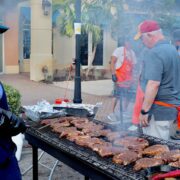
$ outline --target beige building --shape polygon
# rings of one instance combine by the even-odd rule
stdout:
[[[43,0],[31,0],[27,1],[22,1],[15,7],[11,8],[11,10],[7,10],[5,15],[1,23],[11,28],[4,34],[0,36],[0,51],[2,55],[0,58],[0,69],[1,73],[10,74],[15,73],[26,72],[30,72],[30,79],[35,81],[39,81],[44,79],[44,75],[41,69],[45,68],[48,72],[48,75],[52,75],[55,69],[61,69],[68,66],[72,63],[72,59],[75,58],[75,35],[71,38],[61,36],[57,29],[52,27],[52,11],[51,7],[47,11],[43,5]],[[100,52],[102,60],[93,65],[97,68],[107,68],[110,57],[112,52],[116,46],[116,42],[112,40],[112,39],[109,33],[104,31],[103,33],[103,39]],[[92,45],[91,36],[87,35],[88,37],[86,50],[81,52],[87,51],[87,57],[90,57],[92,54]],[[88,61],[82,66],[87,68]],[[51,0],[48,0],[51,6]],[[98,56],[97,59],[101,59]]]

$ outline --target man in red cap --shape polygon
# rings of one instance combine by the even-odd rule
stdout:
[[[177,117],[178,112],[176,108],[180,105],[180,63],[177,51],[173,45],[166,41],[158,22],[151,20],[146,20],[141,23],[138,27],[138,32],[134,38],[136,40],[140,39],[147,48],[148,46],[148,50],[144,58],[144,63],[141,75],[140,82],[141,87],[144,93],[144,96],[139,117],[140,123],[143,127],[143,131],[145,134],[168,140],[170,136],[170,129],[173,122]]]

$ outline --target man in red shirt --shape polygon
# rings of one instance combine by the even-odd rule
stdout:
[[[113,110],[113,114],[118,100],[120,100],[120,117],[122,122],[122,118],[123,120],[122,111],[128,110],[127,109],[129,102],[129,92],[128,92],[132,84],[133,80],[133,72],[134,66],[136,63],[136,57],[134,52],[131,48],[129,41],[123,39],[119,39],[121,40],[118,40],[118,48],[115,49],[111,57],[111,66],[112,80],[114,83],[114,91]]]

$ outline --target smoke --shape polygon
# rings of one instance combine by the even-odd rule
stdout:
[[[171,0],[158,0],[160,1],[154,0],[133,0],[129,1],[125,0],[123,1],[122,2],[122,8],[116,9],[119,11],[118,14],[118,19],[116,23],[116,24],[118,31],[117,31],[115,36],[119,35],[133,37],[133,36],[136,32],[138,24],[142,21],[146,19],[152,19],[157,20],[160,24],[161,27],[166,35],[169,36],[172,31],[176,26],[177,29],[178,25],[180,28],[179,15],[180,5],[179,1]]]
[[[91,23],[90,15],[94,18],[95,22],[101,26],[101,28],[108,29],[111,31],[112,36],[116,41],[120,37],[124,37],[129,39],[133,49],[138,57],[141,53],[144,46],[140,42],[136,42],[132,39],[136,33],[138,24],[146,19],[153,19],[158,20],[165,34],[170,37],[173,27],[180,27],[180,22],[178,21],[180,14],[179,15],[180,9],[180,0],[121,0],[102,0],[100,5],[96,4],[96,9],[94,5],[95,0],[83,0],[86,2],[91,2],[91,9],[88,10],[89,16],[87,17],[88,14],[84,14],[83,18],[86,20],[89,18]],[[0,0],[0,13],[1,17],[9,11],[17,6],[18,0]],[[112,17],[107,13],[111,11]],[[98,3],[101,0],[97,0]],[[112,8],[108,7],[112,5]],[[67,24],[68,17],[66,22]]]
[[[12,10],[13,9],[17,7],[19,1],[17,0],[0,0],[0,14],[2,18],[2,15],[7,13],[7,12]]]
[[[112,1],[115,3],[114,7],[116,8],[115,13],[116,18],[111,23],[111,27],[112,37],[116,40],[120,37],[129,39],[133,50],[135,51],[137,58],[138,63],[142,60],[143,55],[146,50],[146,49],[143,44],[139,41],[134,41],[133,37],[137,32],[137,30],[138,24],[147,19],[153,19],[158,21],[167,39],[171,39],[171,34],[174,28],[180,27],[180,22],[179,18],[180,14],[180,1],[170,0],[129,0],[121,0],[123,1],[117,0]],[[127,118],[131,118],[131,115],[133,107],[128,107],[128,109],[124,109],[123,116],[127,123]],[[136,92],[136,86],[132,85],[135,86],[131,88],[132,96],[135,90]],[[141,67],[138,67],[137,70],[136,75],[139,74]],[[134,96],[133,98],[129,101],[133,101]],[[131,95],[130,91],[129,96]],[[105,23],[107,22],[102,22]]]

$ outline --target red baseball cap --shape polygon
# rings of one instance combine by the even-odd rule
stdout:
[[[138,31],[134,38],[134,40],[138,40],[144,32],[145,33],[146,33],[158,30],[160,29],[160,27],[158,23],[159,22],[157,22],[153,20],[147,20],[143,21],[143,22],[139,24],[138,29]]]

